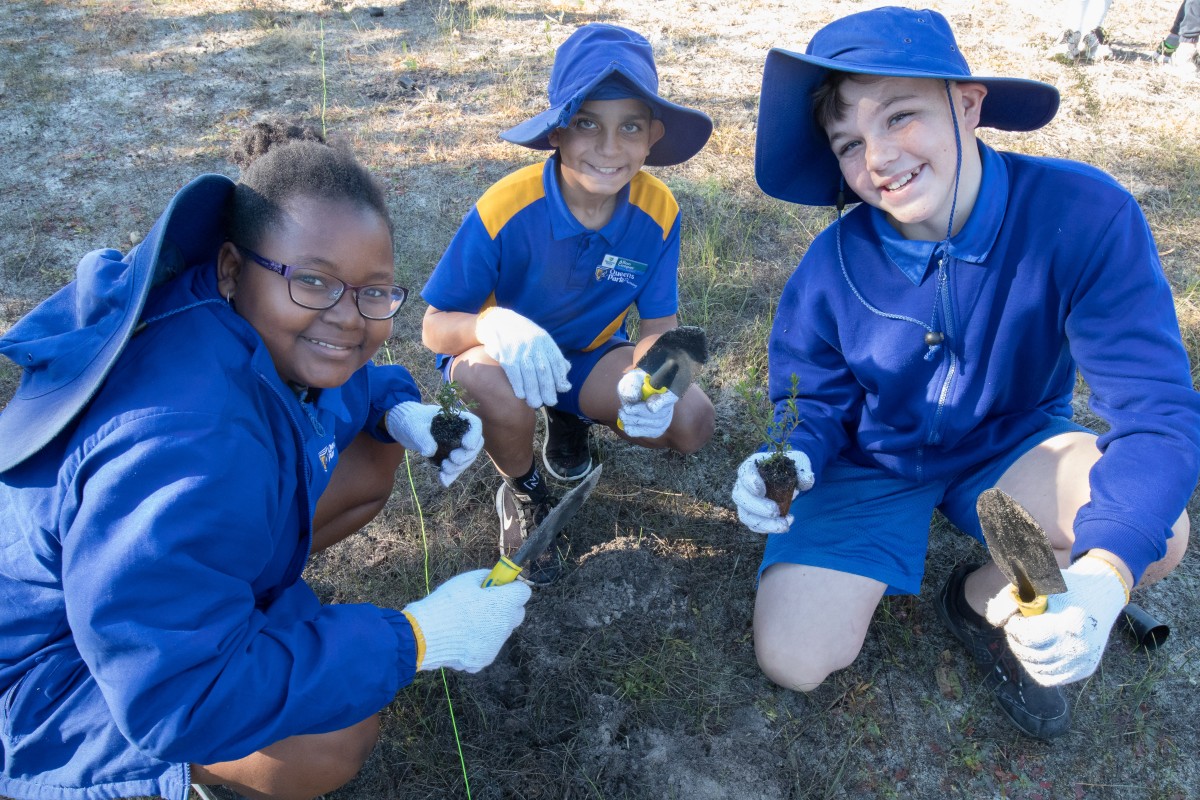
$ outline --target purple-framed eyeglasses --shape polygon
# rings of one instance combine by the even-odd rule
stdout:
[[[291,266],[268,259],[241,245],[234,245],[257,264],[282,276],[287,280],[290,298],[299,306],[315,310],[323,310],[333,307],[348,289],[352,291],[357,309],[364,318],[375,320],[385,320],[393,318],[407,298],[408,290],[401,286],[390,284],[353,285],[327,273],[308,268]]]

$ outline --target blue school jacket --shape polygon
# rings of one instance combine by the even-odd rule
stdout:
[[[784,288],[769,343],[770,393],[781,415],[793,373],[799,379],[801,424],[789,441],[810,456],[819,485],[821,470],[838,456],[915,481],[943,480],[1007,451],[1055,416],[1070,417],[1077,370],[1091,388],[1091,407],[1110,427],[1097,441],[1104,455],[1090,474],[1091,498],[1075,518],[1075,555],[1100,547],[1120,555],[1136,577],[1164,554],[1169,530],[1184,508],[1200,475],[1200,398],[1194,390],[1170,292],[1150,229],[1134,198],[1102,171],[1074,162],[997,152],[979,143],[984,168],[980,195],[967,222],[943,253],[942,243],[903,240],[877,209],[861,204],[819,235]],[[925,344],[926,326],[946,337],[939,348]]]
[[[411,628],[400,612],[371,605],[322,605],[301,576],[310,549],[312,512],[341,451],[363,430],[390,442],[375,426],[390,406],[420,395],[404,368],[366,365],[345,385],[304,403],[281,381],[259,336],[217,293],[213,263],[187,273],[152,293],[142,319],[150,322],[132,338],[96,397],[77,422],[30,459],[0,477],[0,794],[24,798],[90,798],[153,795],[186,800],[190,764],[238,759],[290,735],[332,731],[357,723],[386,705],[414,674],[416,650]],[[101,251],[92,258],[120,257],[113,251]]]

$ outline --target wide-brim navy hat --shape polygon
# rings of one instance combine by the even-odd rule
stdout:
[[[557,49],[548,89],[550,108],[526,121],[501,133],[500,138],[532,149],[547,150],[554,149],[547,138],[554,129],[566,127],[593,90],[609,79],[621,78],[632,95],[646,102],[665,127],[665,134],[651,148],[645,163],[651,166],[667,166],[683,163],[702,149],[712,132],[713,121],[703,112],[667,101],[658,95],[658,78],[651,45],[644,37],[628,29],[603,23],[593,23],[580,27]]]
[[[1028,79],[973,76],[946,19],[936,11],[886,7],[845,16],[817,31],[803,54],[777,48],[770,50],[765,64],[760,102],[755,157],[755,177],[762,190],[773,197],[806,205],[834,205],[842,175],[825,133],[813,117],[813,94],[830,71],[894,77],[939,79],[984,84],[988,91],[981,108],[980,126],[1012,131],[1033,131],[1053,119],[1060,101],[1056,87]],[[845,203],[859,202],[859,198],[846,187]]]
[[[194,179],[178,192],[143,240],[123,258],[120,252],[110,249],[91,252],[79,262],[75,279],[20,319],[0,341],[0,352],[24,370],[14,396],[0,414],[0,472],[7,471],[41,450],[81,412],[99,389],[134,332],[152,287],[167,281],[186,269],[213,260],[224,238],[222,212],[235,184],[223,175],[207,174]]]

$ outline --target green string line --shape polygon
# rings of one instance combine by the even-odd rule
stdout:
[[[422,508],[418,496],[413,477],[408,451],[405,450],[405,462],[410,488],[419,520],[424,557],[424,576],[426,595],[430,592],[429,554]],[[463,751],[445,671],[442,667],[440,672],[447,702],[465,787],[468,800],[472,797]]]
[[[323,18],[319,20],[320,24],[320,51],[322,94],[321,115],[322,137],[326,137],[326,125],[325,121],[327,96],[326,70],[325,57],[325,36],[323,22]]]

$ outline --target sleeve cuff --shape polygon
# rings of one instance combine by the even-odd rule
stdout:
[[[1168,527],[1161,539],[1153,540],[1145,531],[1139,530],[1121,521],[1109,519],[1090,519],[1076,524],[1076,538],[1072,548],[1071,558],[1073,562],[1093,549],[1103,549],[1117,555],[1129,569],[1135,586],[1149,565],[1163,558],[1166,554],[1166,540],[1174,534]]]
[[[426,652],[426,641],[423,633],[419,625],[413,616],[407,611],[402,611],[403,615],[410,625],[415,643],[415,671],[419,671],[423,663]]]

